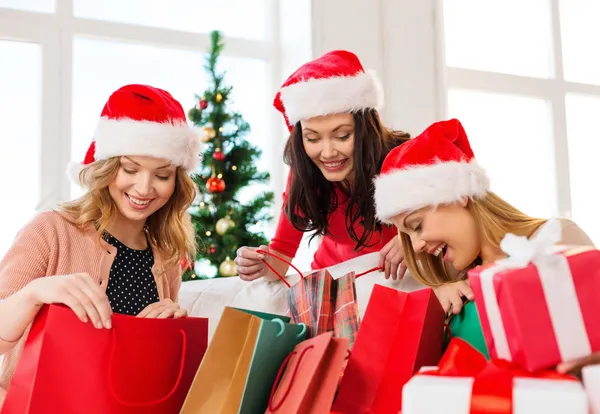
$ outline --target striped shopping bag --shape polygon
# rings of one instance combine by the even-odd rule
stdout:
[[[257,250],[258,253],[268,255],[289,265],[301,276],[301,280],[293,286],[265,260],[264,262],[289,288],[286,294],[289,309],[288,313],[294,324],[302,323],[309,327],[309,335],[313,337],[326,332],[333,332],[335,338],[347,338],[351,347],[358,332],[360,323],[358,307],[356,297],[355,279],[371,272],[382,270],[379,266],[358,274],[350,272],[335,280],[326,268],[305,275],[289,262],[275,254],[264,250]]]

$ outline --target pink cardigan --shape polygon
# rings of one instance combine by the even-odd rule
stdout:
[[[41,277],[85,272],[105,289],[108,285],[109,272],[117,251],[115,247],[102,240],[98,242],[97,232],[92,225],[83,232],[56,211],[48,211],[39,214],[18,233],[11,248],[0,262],[0,299],[6,298],[22,288],[34,279]],[[181,283],[181,269],[176,265],[166,270],[162,264],[160,251],[153,247],[154,261],[152,272],[155,278],[160,299],[170,298],[176,303]],[[8,387],[27,336],[28,329],[13,349],[5,354],[0,375],[0,395]]]

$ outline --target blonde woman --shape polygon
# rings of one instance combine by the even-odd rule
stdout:
[[[12,247],[0,263],[0,297],[5,299],[0,304],[0,353],[5,354],[0,382],[1,388],[7,388],[24,343],[27,330],[42,305],[56,303],[69,306],[82,322],[90,321],[99,329],[110,329],[112,312],[152,318],[185,317],[187,312],[176,304],[181,281],[180,260],[195,252],[194,232],[187,211],[195,196],[195,186],[188,174],[198,162],[199,139],[188,125],[183,108],[168,92],[145,85],[126,85],[112,94],[105,106],[92,143],[82,164],[77,163],[70,166],[69,175],[88,190],[81,198],[61,205],[56,210],[40,213],[19,232]]]
[[[466,280],[466,271],[476,265],[489,263],[505,257],[499,243],[508,232],[530,238],[546,220],[528,216],[489,190],[489,180],[485,171],[476,161],[466,134],[460,122],[453,119],[434,124],[417,137],[390,152],[384,162],[381,175],[376,179],[375,197],[378,217],[382,222],[394,224],[400,231],[406,265],[414,277],[425,285],[432,286],[445,310],[458,315],[466,300],[472,299],[473,294]],[[594,246],[588,237],[573,221],[561,220],[564,235],[561,244]],[[467,333],[482,340],[477,317],[474,332]]]

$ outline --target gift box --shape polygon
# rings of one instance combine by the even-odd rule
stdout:
[[[583,357],[600,350],[600,301],[597,296],[600,291],[600,251],[585,247],[571,248],[554,246],[561,240],[561,229],[559,221],[551,220],[542,226],[535,236],[529,239],[509,234],[502,240],[501,247],[508,257],[490,265],[477,267],[468,272],[469,281],[475,295],[475,300],[490,357],[510,360],[531,371],[553,367],[558,363]]]
[[[481,414],[485,413],[504,414],[528,414],[532,413],[557,414],[588,414],[587,398],[582,385],[572,377],[549,371],[531,374],[503,360],[486,361],[484,356],[460,339],[456,338],[452,340],[438,367],[424,368],[403,387],[403,414],[421,414],[434,413],[455,414]]]
[[[582,369],[582,377],[583,381],[588,397],[590,406],[590,410],[591,414],[600,414],[600,364],[587,366]]]

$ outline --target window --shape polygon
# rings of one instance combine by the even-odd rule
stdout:
[[[600,34],[597,21],[600,16],[600,6],[595,0],[551,0],[509,1],[445,0],[443,4],[443,49],[445,56],[439,61],[445,61],[440,78],[446,91],[440,103],[444,117],[459,117],[464,123],[468,134],[472,139],[475,155],[491,175],[493,190],[529,215],[545,217],[556,216],[573,218],[596,243],[600,243],[600,227],[594,207],[600,199],[592,189],[600,170],[592,158],[598,141],[593,134],[597,128],[594,122],[600,110],[600,55],[594,41]]]
[[[80,0],[74,0],[74,15],[78,17],[146,26],[196,33],[207,33],[215,29],[222,30],[225,36],[262,40],[266,40],[267,34],[267,17],[268,13],[267,0],[222,0],[218,1],[210,0],[126,0],[104,0],[100,1]]]
[[[0,8],[4,8],[21,10],[26,11],[46,13],[54,13],[56,7],[55,0],[0,0]]]
[[[0,133],[8,147],[0,153],[0,175],[6,178],[18,176],[18,179],[3,179],[3,194],[2,213],[0,217],[0,258],[8,250],[17,232],[33,215],[39,202],[40,186],[40,164],[42,87],[41,86],[42,56],[40,44],[0,40],[0,53],[3,63],[0,67],[0,112],[1,116]]]

